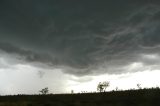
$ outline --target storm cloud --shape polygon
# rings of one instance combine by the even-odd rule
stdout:
[[[160,66],[160,35],[160,6],[159,2],[155,2],[148,0],[138,0],[134,1],[126,0],[114,1],[116,0],[101,1],[91,0],[93,1],[73,0],[67,1],[63,0],[63,2],[51,0],[44,1],[42,0],[0,0],[0,48],[2,51],[12,55],[15,54],[20,56],[23,61],[30,63],[41,63],[50,67],[55,67],[62,68],[65,73],[76,75],[84,75],[108,73],[113,74],[126,72],[141,71],[145,69],[160,69],[159,64]]]

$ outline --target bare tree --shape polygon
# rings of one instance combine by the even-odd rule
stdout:
[[[71,90],[71,94],[75,93],[74,92],[74,90]]]
[[[108,82],[105,81],[103,82],[99,82],[98,86],[97,87],[97,91],[101,92],[105,92],[106,88],[110,85],[110,82],[106,81]]]
[[[48,87],[45,88],[39,91],[41,93],[44,95],[48,94],[49,90],[48,91]]]
[[[141,84],[137,84],[138,89],[139,89],[143,88],[141,86]]]
[[[118,87],[116,87],[115,90],[118,91]]]

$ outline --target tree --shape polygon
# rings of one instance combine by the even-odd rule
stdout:
[[[74,90],[71,90],[71,94],[75,93],[74,92]]]
[[[115,90],[118,91],[118,87],[116,87]]]
[[[137,84],[138,89],[139,89],[143,88],[141,86],[141,84]]]
[[[97,87],[97,91],[104,92],[105,92],[106,88],[109,86],[110,82],[106,81],[108,82],[105,81],[103,82],[99,82],[98,86]]]
[[[44,95],[48,94],[49,90],[48,91],[48,87],[45,88],[39,91],[41,93]]]

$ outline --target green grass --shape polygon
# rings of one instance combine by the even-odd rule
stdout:
[[[134,90],[120,91],[116,91],[100,93],[92,93],[74,94],[61,94],[43,95],[24,95],[0,96],[0,106],[160,106],[160,89],[159,89],[153,88],[155,89],[148,89]]]

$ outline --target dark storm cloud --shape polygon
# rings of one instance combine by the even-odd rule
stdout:
[[[50,64],[55,60],[51,58],[53,57],[48,56],[50,55],[44,54],[38,54],[34,52],[19,48],[7,43],[1,43],[0,41],[0,49],[6,52],[6,53],[17,54],[21,56],[23,58],[20,58],[30,62],[35,62],[33,61],[38,62],[38,61],[44,63],[45,63],[49,65],[50,62]]]
[[[149,0],[134,1],[126,0],[116,1],[112,0],[108,1],[98,1],[92,0],[92,2],[80,0],[68,1],[59,2],[51,0],[45,1],[39,0],[15,0],[17,1],[2,0],[0,4],[0,43],[0,49],[8,53],[14,53],[24,57],[24,60],[31,62],[41,62],[48,65],[53,66],[58,66],[63,68],[64,72],[77,75],[81,75],[97,73],[122,73],[127,65],[137,62],[145,64],[150,63],[155,63],[155,61],[142,55],[152,54],[159,53],[160,38],[159,34],[160,34],[159,26],[160,28],[160,10],[158,2],[152,2]],[[99,70],[99,68],[103,68],[103,70]]]

